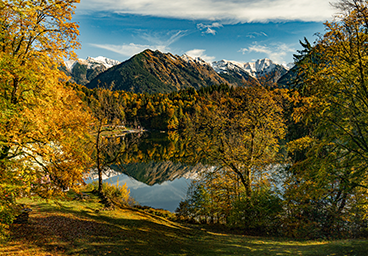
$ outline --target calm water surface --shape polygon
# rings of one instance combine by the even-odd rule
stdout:
[[[198,178],[198,172],[204,167],[200,164],[194,165],[182,162],[188,162],[188,156],[187,148],[184,141],[176,134],[149,133],[141,137],[138,142],[131,146],[131,150],[126,150],[122,162],[127,163],[119,166],[121,168],[112,167],[115,171],[110,169],[104,176],[104,181],[114,185],[118,184],[123,185],[125,182],[130,190],[130,195],[141,205],[164,209],[174,212],[178,206],[180,201],[185,198],[187,190],[192,180]],[[98,180],[96,174],[85,181],[88,183]]]
[[[130,190],[130,195],[134,198],[136,202],[143,206],[149,206],[155,208],[159,208],[168,210],[174,212],[178,206],[180,201],[185,198],[188,187],[191,181],[190,179],[183,178],[179,178],[172,181],[165,181],[160,184],[151,185],[151,186],[137,180],[125,174],[121,174],[105,179],[103,181],[114,185],[118,184],[123,185],[125,182]],[[92,181],[87,181],[88,183]]]

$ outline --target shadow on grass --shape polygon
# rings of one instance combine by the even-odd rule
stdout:
[[[51,211],[52,207],[48,205],[38,204],[40,211],[31,216],[30,223],[26,225],[13,226],[14,238],[37,246],[52,253],[56,252],[65,255],[366,255],[368,248],[366,241],[351,240],[331,242],[299,242],[278,238],[251,237],[206,230],[201,226],[185,226],[167,221],[159,217],[136,210],[129,209],[116,212],[101,212],[97,213],[86,208],[82,211],[77,210],[73,207],[63,206],[57,211]]]

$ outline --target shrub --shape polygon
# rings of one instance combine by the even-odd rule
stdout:
[[[1,242],[7,239],[9,235],[9,223],[10,225],[13,221],[15,217],[15,215],[12,210],[12,208],[0,204],[0,242]]]
[[[14,200],[14,195],[1,187],[2,188],[0,192],[0,241],[6,240],[8,238],[9,234],[9,225],[13,223],[14,220],[19,212],[16,206],[16,204]]]
[[[238,228],[240,228],[252,233],[263,234],[273,234],[278,233],[281,221],[280,216],[283,211],[282,204],[282,200],[267,187],[252,190],[252,197],[242,196],[234,202],[228,219],[229,221],[228,225]]]
[[[125,182],[121,187],[119,184],[119,180],[115,185],[104,182],[102,186],[102,190],[105,197],[112,201],[114,203],[119,205],[120,206],[134,205],[135,204],[134,199],[130,197],[130,191]],[[93,182],[87,185],[87,189],[92,189],[90,190],[98,191],[98,182]]]

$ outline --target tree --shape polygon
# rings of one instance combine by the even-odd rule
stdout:
[[[283,107],[286,90],[273,89],[268,86],[261,86],[257,84],[253,84],[246,87],[208,92],[202,91],[203,98],[195,105],[196,112],[188,123],[187,137],[191,139],[194,158],[208,166],[214,166],[202,172],[201,181],[192,187],[188,194],[186,201],[182,202],[179,208],[178,213],[191,218],[230,225],[253,231],[259,227],[265,232],[273,230],[278,220],[277,216],[281,211],[280,201],[270,189],[270,174],[268,170],[270,166],[278,163],[282,160],[280,150],[280,142],[284,136],[286,127],[284,119]],[[266,211],[268,215],[267,221],[265,215],[260,215],[259,211]],[[267,223],[271,223],[272,219],[272,228],[267,228]]]
[[[256,173],[262,173],[267,166],[276,162],[279,150],[279,140],[283,138],[285,132],[285,128],[280,91],[256,85],[244,88],[236,88],[227,97],[221,93],[213,93],[202,105],[198,106],[196,115],[192,120],[190,131],[193,143],[196,145],[198,156],[205,159],[211,164],[225,169],[235,173],[238,180],[244,187],[246,195],[250,197],[253,177]]]
[[[74,187],[78,182],[82,182],[82,176],[89,161],[88,155],[84,149],[90,118],[85,106],[70,87],[66,86],[66,76],[58,70],[59,63],[66,57],[74,56],[73,49],[80,45],[76,40],[78,33],[77,24],[70,22],[75,6],[80,0],[10,1],[0,1],[0,157],[0,201],[3,206],[7,207],[14,202],[14,198],[22,194],[26,194],[31,191],[44,197],[48,197],[68,187]],[[2,200],[6,197],[12,200]]]
[[[113,93],[111,90],[103,89],[98,89],[96,93],[96,98],[91,98],[90,106],[93,112],[94,120],[92,127],[92,133],[94,136],[94,152],[93,156],[95,163],[95,167],[97,170],[99,182],[98,191],[101,196],[102,194],[102,175],[106,168],[113,164],[116,164],[121,153],[125,148],[125,144],[121,137],[116,137],[117,133],[123,129],[125,116],[124,115],[124,111],[120,105],[114,100]]]
[[[290,143],[290,148],[296,152],[302,148],[306,149],[306,159],[294,164],[288,183],[289,203],[298,209],[300,218],[306,218],[317,224],[316,228],[321,226],[321,231],[316,233],[328,235],[350,232],[348,222],[349,210],[355,207],[355,198],[364,198],[367,193],[368,157],[368,57],[368,15],[367,2],[362,0],[342,0],[336,5],[341,12],[334,21],[325,23],[326,33],[318,38],[314,45],[304,43],[304,49],[296,59],[301,83],[299,89],[302,95],[304,104],[295,110],[294,117],[313,125],[313,132],[307,136]]]

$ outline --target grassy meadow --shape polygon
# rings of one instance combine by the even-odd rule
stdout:
[[[92,198],[85,200],[74,200],[57,202],[26,199],[22,200],[33,209],[28,224],[12,224],[12,236],[8,242],[0,247],[0,255],[137,255],[368,255],[368,240],[312,241],[301,241],[282,238],[255,237],[242,235],[212,226],[204,225],[193,225],[173,222],[167,219],[141,209],[129,208],[120,208],[108,211],[103,211],[103,205],[98,202],[98,197],[89,192]]]

